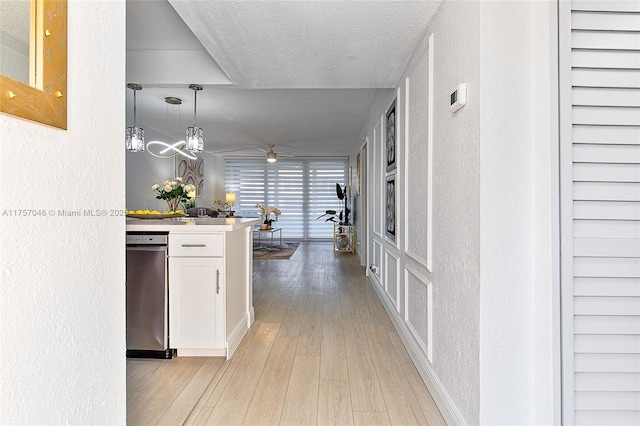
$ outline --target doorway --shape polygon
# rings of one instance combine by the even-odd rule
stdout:
[[[357,163],[357,167],[360,201],[359,205],[360,209],[360,214],[359,216],[361,224],[359,230],[360,234],[358,238],[361,250],[365,252],[360,254],[360,262],[362,266],[367,266],[369,265],[369,248],[368,244],[369,228],[369,223],[368,216],[369,212],[368,205],[368,176],[368,164],[367,151],[369,138],[364,135],[364,142],[361,148]],[[364,272],[368,276],[369,271],[368,266]]]

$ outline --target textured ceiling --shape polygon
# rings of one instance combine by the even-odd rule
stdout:
[[[170,0],[171,4],[211,55],[235,84],[245,87],[266,88],[388,88],[395,87],[413,52],[425,35],[426,26],[440,3],[433,1],[195,1]]]
[[[361,137],[359,133],[377,89],[392,88],[397,84],[413,52],[424,36],[428,23],[440,3],[436,1],[212,1],[187,0],[127,0],[127,81],[143,84],[144,89],[138,94],[137,125],[164,133],[170,139],[180,139],[193,118],[193,92],[187,88],[189,83],[204,84],[204,90],[198,93],[197,124],[205,130],[205,150],[215,152],[272,144],[292,150],[296,156],[315,155],[347,156]],[[169,107],[164,101],[165,96],[176,96],[184,100],[180,107]],[[132,93],[127,89],[128,125],[132,123]],[[175,119],[177,110],[183,120]]]

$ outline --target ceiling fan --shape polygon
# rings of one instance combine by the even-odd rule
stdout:
[[[273,149],[275,145],[273,144],[268,144],[269,149],[268,151],[264,149],[260,148],[257,149],[266,153],[266,161],[269,162],[275,162],[277,161],[277,157],[278,155]],[[294,151],[290,150],[286,150],[284,151],[280,151],[280,156],[283,157],[295,157],[292,155],[286,154]]]
[[[276,144],[267,144],[266,150],[263,145],[246,147],[218,151],[208,152],[210,154],[220,154],[236,152],[246,151],[260,151],[266,154],[266,162],[276,162],[278,157],[287,157],[292,158],[295,156],[290,154],[294,152],[294,150],[282,150],[278,149],[278,152],[274,151]],[[248,152],[247,155],[251,155]]]

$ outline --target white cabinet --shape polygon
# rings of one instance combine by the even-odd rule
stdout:
[[[254,321],[252,282],[252,228],[261,220],[239,218],[235,219],[200,218],[177,221],[154,221],[127,219],[127,231],[148,232],[169,232],[169,347],[178,351],[176,356],[223,356],[230,359]]]
[[[179,350],[180,356],[180,350],[201,349],[225,349],[224,287],[224,264],[222,258],[204,257],[169,257],[169,326],[170,346]]]
[[[226,356],[225,302],[226,282],[224,257],[225,239],[223,234],[169,234],[169,343],[171,348],[177,350],[179,356]]]

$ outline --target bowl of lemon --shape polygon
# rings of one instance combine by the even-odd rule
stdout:
[[[143,210],[139,209],[140,210],[126,210],[126,216],[129,217],[143,219],[158,219],[180,217],[185,215],[184,210],[168,211],[149,210],[147,209]]]

